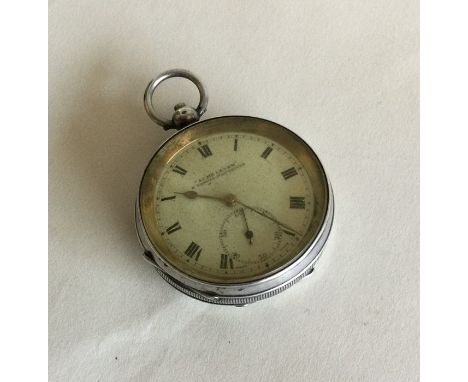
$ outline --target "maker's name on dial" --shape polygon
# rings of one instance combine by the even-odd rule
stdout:
[[[224,175],[226,175],[246,165],[245,164],[244,162],[239,162],[235,161],[214,171],[209,173],[209,174],[200,178],[195,181],[195,187],[200,187],[206,184],[215,180]]]

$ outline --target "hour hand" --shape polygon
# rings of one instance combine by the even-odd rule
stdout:
[[[176,194],[184,195],[186,197],[190,199],[194,199],[201,196],[196,192],[194,191],[188,191],[184,192],[173,192]]]
[[[236,197],[232,194],[228,194],[223,196],[219,196],[207,195],[199,194],[195,191],[191,190],[190,191],[182,192],[175,192],[176,194],[180,194],[190,199],[203,198],[205,198],[217,200],[222,202],[227,205],[227,206],[232,207],[236,201]]]

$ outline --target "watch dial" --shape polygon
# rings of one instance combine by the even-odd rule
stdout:
[[[271,122],[253,119],[257,124],[242,123],[243,128],[227,123],[221,118],[215,120],[222,128],[202,128],[207,121],[182,131],[170,140],[169,148],[156,154],[146,172],[142,186],[143,201],[148,201],[145,214],[150,216],[151,224],[145,224],[149,237],[163,259],[186,274],[204,280],[214,282],[243,282],[260,278],[276,272],[296,258],[310,244],[320,227],[324,213],[326,186],[324,177],[311,149],[289,131]],[[275,125],[275,134],[269,134],[259,123]],[[151,187],[144,187],[145,178]],[[186,134],[191,130],[197,134]]]

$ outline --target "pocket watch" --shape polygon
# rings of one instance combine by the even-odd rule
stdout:
[[[329,235],[333,221],[334,203],[330,182],[318,157],[305,141],[285,127],[265,119],[247,116],[225,116],[199,121],[207,106],[208,96],[204,86],[196,76],[187,70],[175,69],[164,72],[150,82],[144,94],[144,106],[150,118],[165,129],[178,130],[155,153],[143,173],[135,208],[136,229],[144,252],[144,257],[169,284],[187,295],[202,301],[216,304],[242,306],[276,295],[311,273]],[[158,117],[152,101],[155,90],[164,81],[173,77],[184,77],[197,86],[200,96],[199,105],[195,108],[180,104],[175,105],[172,120],[165,120]]]

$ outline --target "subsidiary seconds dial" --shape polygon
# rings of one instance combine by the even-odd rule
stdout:
[[[241,267],[252,264],[264,263],[267,268],[269,265],[269,260],[280,246],[283,238],[283,232],[281,227],[270,213],[264,210],[257,208],[253,210],[240,206],[228,215],[223,221],[219,234],[221,246],[229,261],[233,260],[234,265]],[[245,239],[238,240],[241,236]],[[264,217],[268,217],[266,221]]]

